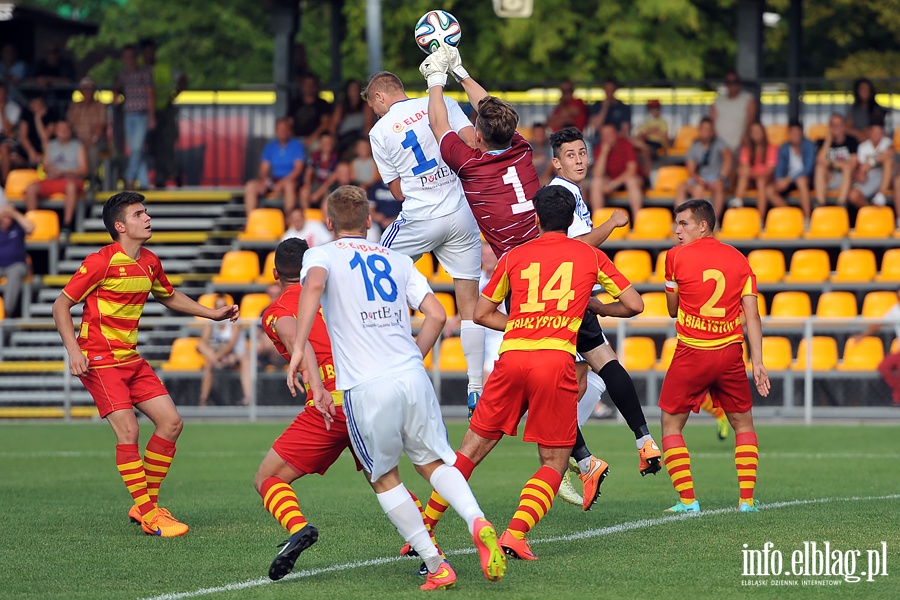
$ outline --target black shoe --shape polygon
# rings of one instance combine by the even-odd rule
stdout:
[[[318,530],[313,526],[308,524],[299,531],[290,536],[274,559],[270,567],[268,575],[271,580],[276,581],[281,579],[291,572],[296,561],[302,552],[308,548],[316,542],[318,538]]]
[[[429,572],[427,566],[425,562],[422,562],[419,567],[416,573],[420,576],[427,576]]]

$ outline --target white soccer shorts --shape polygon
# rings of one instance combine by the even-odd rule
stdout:
[[[481,271],[481,250],[480,233],[474,217],[469,209],[465,207],[447,215],[427,220],[407,221],[402,213],[385,231],[380,241],[382,245],[407,255],[416,261],[425,253],[433,251],[440,263],[453,279],[479,280]]]

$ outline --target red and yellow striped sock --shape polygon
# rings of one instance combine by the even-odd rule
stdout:
[[[511,534],[518,540],[524,539],[526,535],[543,517],[549,510],[558,491],[563,477],[558,472],[547,466],[542,466],[525,485],[520,495],[520,503],[508,527]]]
[[[145,470],[139,453],[137,444],[117,444],[115,458],[118,471],[142,516],[149,520],[156,516],[156,507],[149,497]]]
[[[300,510],[298,498],[290,485],[278,477],[270,477],[264,480],[259,491],[262,498],[265,509],[292,535],[306,526],[308,522]]]
[[[144,465],[146,476],[148,493],[153,504],[158,506],[159,489],[162,481],[167,475],[176,451],[174,442],[161,438],[154,433],[148,442],[144,455]]]
[[[424,521],[427,529],[431,532],[433,531],[447,509],[449,505],[436,491],[432,491],[431,495],[424,511]],[[476,465],[467,457],[457,452],[454,466],[460,471],[464,478],[468,481]]]
[[[718,420],[725,418],[725,414],[723,409],[714,405],[712,401],[711,397],[708,393],[703,402],[700,406],[700,408],[713,416]]]
[[[759,456],[758,443],[755,432],[744,432],[736,435],[735,460],[739,484],[740,502],[748,502],[753,507],[753,500]]]
[[[679,493],[682,503],[689,504],[696,500],[690,466],[690,457],[682,435],[671,435],[662,437],[663,459],[675,490]]]
[[[420,501],[417,497],[412,491],[408,490],[410,496],[414,502],[419,511],[426,529],[429,533],[432,542],[437,546],[437,543],[434,535],[431,530],[431,526],[426,518],[425,511]]]

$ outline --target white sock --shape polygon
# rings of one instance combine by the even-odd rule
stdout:
[[[401,535],[416,551],[426,564],[430,572],[435,573],[443,561],[422,520],[421,514],[409,494],[403,483],[386,492],[375,494],[383,510]]]
[[[646,435],[636,440],[637,449],[640,450],[647,441],[652,441],[652,436],[650,435]]]
[[[435,491],[443,497],[446,502],[463,518],[469,529],[471,535],[474,531],[474,523],[477,518],[485,516],[480,508],[466,480],[457,468],[446,465],[440,465],[433,472],[430,478],[430,482]]]
[[[583,476],[589,472],[591,463],[592,455],[578,461],[578,466],[581,473]]]
[[[602,378],[592,370],[589,370],[587,376],[587,387],[584,394],[578,403],[578,423],[579,427],[583,426],[591,416],[594,410],[600,401],[602,394],[606,389],[606,385]]]
[[[483,369],[485,357],[485,328],[469,320],[462,320],[460,328],[460,337],[462,349],[467,363],[468,386],[467,392],[476,392],[481,393],[483,385]]]

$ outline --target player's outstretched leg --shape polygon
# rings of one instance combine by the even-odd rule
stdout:
[[[714,405],[710,395],[707,395],[703,402],[701,403],[700,408],[711,415],[717,420],[716,427],[717,436],[720,441],[724,441],[728,437],[729,425],[728,420],[723,409],[720,407]]]
[[[290,534],[289,539],[285,541],[272,563],[269,570],[269,577],[273,580],[280,580],[291,572],[301,553],[317,541],[318,531],[314,526],[310,525],[300,510],[298,499],[292,487],[281,478],[272,476],[263,480],[259,487],[259,492],[263,500],[264,507]]]
[[[462,320],[460,327],[460,341],[467,364],[467,374],[468,378],[467,395],[468,417],[471,421],[472,414],[480,398],[483,387],[484,362],[485,350],[485,329],[471,320]]]
[[[526,560],[538,560],[531,550],[526,537],[527,533],[538,523],[549,510],[561,482],[561,475],[555,469],[543,465],[529,480],[524,487],[520,495],[520,503],[508,527],[500,537],[500,545],[507,554],[515,558]]]
[[[604,461],[592,455],[587,446],[579,426],[576,435],[576,441],[570,458],[575,461],[583,487],[583,498],[581,504],[583,510],[588,511],[600,495],[600,486],[609,474],[609,465]]]
[[[690,469],[690,457],[682,435],[669,435],[662,438],[665,464],[674,487],[680,496],[680,502],[669,508],[667,512],[679,513],[686,512],[700,512],[700,505],[695,496],[692,477]]]
[[[757,436],[754,432],[742,432],[735,435],[735,462],[737,471],[740,495],[739,506],[740,512],[758,512],[753,499],[759,455]]]
[[[426,528],[430,533],[432,542],[437,546],[436,538],[431,530],[431,526],[427,519],[424,508],[420,501],[414,493],[411,490],[409,493],[411,498],[419,511]],[[400,549],[400,556],[413,557],[418,556],[417,552],[411,546],[408,542]],[[427,567],[423,561],[420,566],[417,573],[422,576],[428,575]],[[438,546],[439,553],[446,559],[446,557]]]

